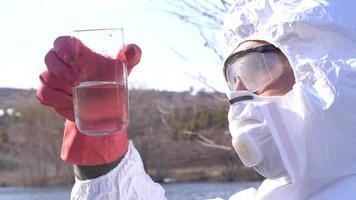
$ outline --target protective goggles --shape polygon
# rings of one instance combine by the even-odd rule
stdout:
[[[231,91],[234,90],[237,80],[241,81],[248,91],[255,92],[264,86],[266,86],[281,75],[283,74],[283,69],[285,66],[285,61],[283,61],[282,53],[280,49],[271,44],[261,46],[241,51],[236,52],[229,56],[226,60],[224,64],[224,75],[229,87]]]

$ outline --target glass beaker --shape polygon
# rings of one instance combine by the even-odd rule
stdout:
[[[123,30],[122,28],[109,28],[105,29],[96,29],[78,30],[72,31],[72,36],[76,41],[75,50],[76,62],[73,67],[76,67],[80,77],[79,82],[75,85],[73,93],[74,102],[75,122],[79,131],[85,134],[93,136],[98,136],[114,134],[119,134],[123,129],[127,128],[128,122],[128,97],[127,74],[127,68],[125,64],[119,60],[119,53],[125,48]]]

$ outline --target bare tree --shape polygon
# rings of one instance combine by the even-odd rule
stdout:
[[[161,123],[165,126],[172,132],[176,133],[177,137],[187,140],[194,141],[205,147],[228,151],[234,150],[230,146],[226,146],[227,137],[219,138],[223,141],[215,141],[210,135],[223,135],[227,136],[228,132],[225,130],[227,126],[227,119],[226,115],[228,106],[226,100],[221,98],[218,98],[219,94],[197,94],[196,99],[202,98],[206,99],[202,101],[192,102],[187,105],[176,104],[173,108],[164,109],[159,105],[156,106],[161,116]]]
[[[216,57],[216,62],[220,64],[224,58],[222,51],[222,49],[217,40],[217,35],[222,28],[223,23],[223,19],[225,15],[235,0],[178,0],[168,0],[163,3],[157,0],[149,0],[160,6],[163,11],[171,15],[175,16],[179,19],[184,22],[188,25],[193,26],[196,31],[201,37],[203,40],[202,46],[211,50]],[[198,74],[188,75],[195,80],[197,80],[203,84],[208,88],[216,92],[218,91],[203,74],[197,73]],[[170,47],[171,50],[183,60],[188,60],[183,52],[177,51],[174,47]]]
[[[222,52],[216,40],[217,31],[221,30],[223,24],[223,20],[224,16],[230,7],[233,1],[229,0],[206,0],[202,1],[194,0],[166,0],[163,9],[162,7],[163,11],[175,16],[184,22],[188,24],[193,26],[203,39],[203,46],[208,48],[214,52],[218,59],[217,61],[219,62],[223,60]],[[175,51],[183,58],[185,57],[182,53]],[[150,0],[154,2],[156,0]]]

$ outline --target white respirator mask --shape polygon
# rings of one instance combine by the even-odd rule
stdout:
[[[282,161],[280,153],[274,140],[264,115],[263,113],[263,109],[274,103],[274,97],[264,97],[258,96],[248,91],[234,91],[227,94],[230,103],[230,107],[228,116],[230,133],[232,137],[232,145],[237,153],[243,164],[248,167],[252,167],[263,176],[270,179],[275,179],[288,176],[287,170]]]

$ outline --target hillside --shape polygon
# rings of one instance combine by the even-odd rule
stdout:
[[[216,180],[223,181],[260,179],[258,175],[251,170],[243,167],[231,147],[227,126],[227,118],[228,104],[223,95],[218,93],[199,93],[193,96],[188,92],[166,92],[150,90],[132,90],[130,94],[130,115],[129,136],[134,142],[144,162],[146,169],[153,178],[158,181],[173,180],[179,181]],[[0,118],[0,185],[59,185],[72,184],[73,178],[71,166],[60,160],[59,155],[62,136],[64,119],[46,107],[39,104],[34,95],[36,91],[0,88]]]

